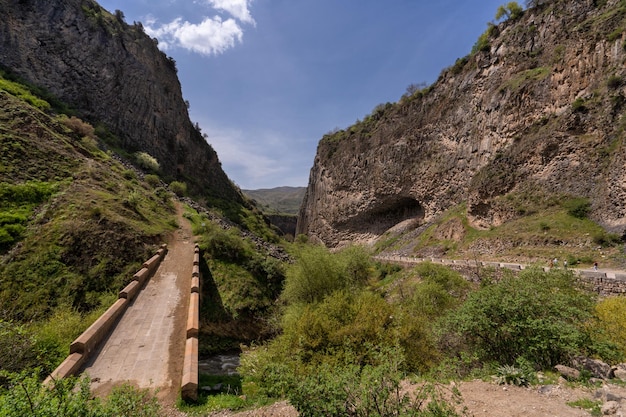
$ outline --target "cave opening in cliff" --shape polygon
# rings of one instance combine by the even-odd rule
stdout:
[[[409,197],[402,197],[394,196],[380,201],[377,205],[349,219],[338,227],[338,229],[349,230],[353,232],[380,235],[389,229],[398,224],[407,220],[413,220],[422,221],[425,216],[425,211],[422,205],[416,199]]]

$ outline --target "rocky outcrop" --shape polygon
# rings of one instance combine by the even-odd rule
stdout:
[[[409,221],[419,224],[431,221],[450,207],[464,203],[472,226],[485,228],[502,223],[517,215],[498,198],[512,192],[536,191],[585,197],[591,200],[591,216],[609,230],[622,232],[626,226],[626,154],[623,117],[626,109],[626,19],[626,8],[621,1],[610,0],[606,2],[553,0],[526,11],[518,20],[505,22],[490,29],[477,45],[479,50],[444,71],[432,86],[401,98],[397,103],[378,106],[370,116],[346,129],[323,137],[319,144],[306,195],[299,214],[297,231],[333,247],[351,241],[373,241],[391,227]]]
[[[111,14],[91,0],[1,0],[0,5],[0,64],[32,84],[45,88],[77,111],[81,117],[95,124],[101,122],[120,139],[118,145],[131,152],[143,150],[156,158],[165,177],[187,182],[191,191],[195,193],[241,201],[240,193],[225,176],[215,152],[189,118],[186,104],[183,99],[174,61],[157,49],[156,42],[144,33],[141,24],[126,25],[121,13]]]

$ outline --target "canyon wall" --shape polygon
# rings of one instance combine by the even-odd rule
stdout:
[[[378,106],[372,113],[351,127],[325,136],[319,143],[305,198],[299,214],[297,231],[329,246],[338,246],[352,241],[372,242],[387,230],[404,222],[427,223],[452,207],[465,205],[468,219],[474,227],[483,228],[501,224],[517,215],[502,197],[514,193],[547,193],[589,198],[591,205],[590,216],[609,230],[622,233],[626,225],[626,149],[624,145],[626,122],[626,6],[620,1],[599,2],[554,0],[528,10],[519,18],[491,27],[479,41],[473,52],[442,72],[438,80],[428,88],[408,93],[397,102]]]
[[[144,151],[158,159],[164,177],[186,182],[193,193],[241,201],[240,193],[223,172],[216,153],[190,120],[177,75],[175,62],[158,49],[155,40],[146,35],[140,23],[128,25],[119,11],[112,15],[92,0],[0,0],[0,65],[34,85],[45,88],[75,110],[79,116],[95,125],[101,123],[118,138],[119,146],[130,152]]]

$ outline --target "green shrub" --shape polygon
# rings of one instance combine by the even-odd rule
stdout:
[[[145,182],[154,188],[158,187],[161,183],[161,182],[160,178],[156,175],[152,174],[146,174],[144,178]]]
[[[575,112],[586,112],[587,109],[585,103],[585,99],[578,97],[572,104],[572,110]]]
[[[622,297],[609,297],[599,302],[595,308],[595,313],[597,320],[597,325],[599,330],[603,331],[611,342],[615,343],[620,350],[623,357],[626,357],[626,298]]]
[[[332,254],[322,246],[315,245],[313,246],[300,246],[296,255],[298,261],[288,269],[283,296],[287,302],[292,303],[304,302],[308,303],[320,301],[327,295],[337,290],[344,288],[363,285],[370,275],[370,262],[363,249],[355,247],[346,249],[337,254]]]
[[[620,76],[614,75],[612,77],[611,75],[607,81],[607,87],[611,89],[615,89],[619,88],[622,84],[622,79]],[[620,32],[620,37],[621,35],[621,30]]]
[[[487,32],[483,32],[485,33],[481,34],[476,42],[473,46],[471,51],[471,55],[473,55],[479,52],[487,52],[490,50],[489,33]]]
[[[602,400],[594,400],[587,398],[583,398],[575,401],[566,402],[571,407],[575,407],[580,408],[589,412],[591,416],[598,417],[603,416],[602,409]]]
[[[347,349],[359,357],[363,363],[368,362],[369,353],[365,346],[369,343],[378,346],[393,346],[395,342],[395,335],[393,322],[394,310],[383,298],[369,291],[339,290],[327,296],[322,302],[292,309],[287,313],[283,321],[283,328],[284,336],[278,341],[290,349],[294,358],[298,358],[305,362],[323,362],[330,359],[329,353],[339,354]]]
[[[492,361],[502,364],[510,364],[522,358],[537,367],[546,368],[567,360],[572,354],[584,354],[588,340],[582,324],[591,318],[593,304],[591,296],[578,290],[574,285],[574,277],[569,271],[555,270],[544,272],[538,269],[528,269],[520,273],[518,277],[507,275],[498,283],[487,284],[469,295],[467,301],[458,309],[452,311],[446,323],[448,332],[448,341],[455,340],[460,344],[457,348],[464,349],[463,344],[482,362]]]
[[[40,383],[35,373],[31,375],[25,373],[17,374],[11,374],[3,371],[4,376],[9,379],[9,389],[0,392],[0,415],[8,417],[51,417],[55,416],[72,417],[151,417],[159,414],[160,408],[157,399],[146,390],[139,390],[127,384],[113,389],[109,397],[102,401],[98,399],[93,399],[90,392],[90,379],[85,376],[80,379],[68,378],[55,380],[52,387],[44,386]]]
[[[505,365],[497,367],[496,374],[496,383],[501,385],[508,384],[506,385],[527,386],[529,385],[536,380],[535,373],[530,364],[523,366]]]
[[[62,124],[77,134],[81,137],[96,138],[94,127],[90,124],[74,116],[68,117],[70,118],[65,117],[61,119]]]
[[[186,183],[177,181],[172,181],[169,185],[170,190],[175,194],[180,197],[182,197],[186,195],[187,191],[187,187]]]
[[[522,16],[523,12],[523,9],[517,2],[513,1],[503,5],[499,6],[496,12],[495,19],[498,20],[502,19],[503,17],[508,20],[509,19],[515,20]]]
[[[201,237],[200,244],[201,248],[209,254],[212,258],[230,262],[236,262],[243,261],[248,258],[252,250],[247,243],[242,237],[238,229],[232,228],[225,230],[218,226],[211,224],[205,235]]]
[[[139,167],[147,171],[158,172],[160,168],[160,166],[156,158],[145,152],[138,152],[134,155],[136,163]]]
[[[34,339],[26,327],[9,321],[0,320],[0,369],[6,371],[17,372],[25,368],[37,366],[38,360],[34,347]],[[0,375],[0,385],[2,385],[2,378]]]
[[[566,207],[570,215],[576,218],[581,219],[586,219],[591,209],[591,205],[588,199],[584,198],[577,198],[573,199],[566,203]]]
[[[618,234],[614,233],[606,233],[605,231],[601,231],[593,234],[593,242],[603,247],[609,247],[618,245],[622,243],[622,236]]]
[[[460,397],[458,391],[444,393],[442,388],[433,384],[423,384],[412,393],[401,389],[401,383],[405,376],[403,370],[403,357],[400,349],[393,347],[376,348],[372,345],[367,345],[365,349],[371,352],[371,363],[359,365],[358,355],[348,353],[335,364],[323,363],[318,365],[302,367],[281,367],[281,385],[289,401],[298,411],[300,416],[378,416],[382,417],[405,416],[441,417],[458,415],[452,404],[457,403]]]

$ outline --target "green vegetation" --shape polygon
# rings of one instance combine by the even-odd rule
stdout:
[[[517,2],[513,1],[503,5],[499,6],[496,12],[495,19],[498,20],[505,18],[505,20],[515,20],[519,18],[523,15],[523,9]]]
[[[138,152],[134,154],[135,161],[139,167],[149,172],[155,173],[159,171],[160,166],[156,158],[155,158],[146,152]]]
[[[473,46],[471,50],[470,55],[474,55],[479,52],[488,52],[491,46],[490,43],[490,39],[497,37],[499,33],[499,29],[496,25],[492,23],[488,23],[486,31],[481,34]]]
[[[285,305],[281,315],[281,333],[269,342],[246,351],[242,357],[243,392],[250,400],[287,397],[302,415],[367,415],[374,401],[385,411],[380,415],[457,415],[451,405],[436,394],[436,383],[426,394],[434,406],[441,407],[441,414],[420,408],[398,390],[400,381],[412,375],[430,376],[434,378],[494,374],[500,383],[524,386],[536,382],[535,370],[548,369],[574,355],[589,355],[614,360],[624,357],[620,347],[606,337],[600,322],[607,326],[611,322],[596,315],[594,297],[577,288],[571,272],[562,269],[545,272],[539,269],[524,270],[519,276],[505,273],[496,283],[485,270],[480,287],[473,287],[458,274],[442,266],[426,263],[404,270],[390,269],[370,264],[361,248],[351,248],[332,254],[320,247],[299,245],[296,252],[297,262],[288,269],[282,299]]]
[[[11,81],[4,78],[0,78],[0,89],[5,91],[21,99],[43,111],[49,110],[51,106],[48,102],[38,97],[34,94],[26,87],[20,84]]]
[[[285,274],[283,264],[266,253],[237,228],[233,227],[225,228],[210,220],[208,213],[199,213],[187,207],[184,216],[191,221],[193,230],[205,258],[201,264],[201,270],[204,277],[206,302],[202,305],[201,317],[212,325],[201,328],[200,347],[202,354],[239,349],[239,344],[266,337],[275,331],[268,318],[273,310],[275,302],[282,288]],[[267,319],[258,320],[262,317]]]
[[[594,400],[583,398],[578,400],[569,402],[567,404],[572,407],[579,408],[585,410],[589,412],[591,416],[598,417],[602,416],[601,405],[602,407],[602,400]]]
[[[187,185],[183,182],[178,181],[174,181],[169,184],[169,186],[170,190],[175,194],[180,197],[186,196],[187,192]]]
[[[600,301],[595,308],[595,314],[597,321],[595,330],[605,334],[607,338],[619,348],[623,356],[626,357],[626,298],[622,297],[610,297]]]
[[[61,416],[66,417],[116,417],[120,416],[135,417],[151,417],[157,415],[160,409],[157,399],[146,390],[139,390],[127,384],[113,389],[111,395],[104,400],[93,399],[89,389],[89,377],[84,377],[79,380],[72,378],[55,381],[53,388],[42,386],[36,375],[20,374],[12,374],[3,371],[1,375],[9,380],[6,386],[0,389],[0,415],[8,417],[20,417],[24,416],[41,417]]]
[[[276,213],[281,213],[297,215],[306,191],[306,187],[280,187],[272,189],[246,190],[242,190],[244,194],[255,201],[265,213],[271,214]]]
[[[4,182],[0,182],[0,252],[4,252],[21,239],[29,220],[34,212],[35,208],[45,201],[59,189],[59,183],[47,183],[36,181],[32,181],[21,184],[12,184]]]
[[[518,277],[506,276],[498,283],[486,283],[478,290],[470,294],[466,302],[448,317],[445,327],[450,334],[455,336],[447,347],[450,353],[455,354],[468,351],[482,363],[494,362],[507,365],[521,358],[539,369],[547,369],[566,360],[574,354],[594,354],[593,346],[581,325],[591,319],[593,310],[593,301],[590,296],[576,289],[572,282],[572,274],[563,270],[550,271],[549,273],[531,269],[522,271]]]
[[[532,83],[541,81],[545,79],[550,75],[551,71],[548,67],[538,67],[532,69],[526,70],[519,73],[515,76],[505,82],[500,88],[501,91],[507,89],[514,93],[518,92],[524,87]]]

